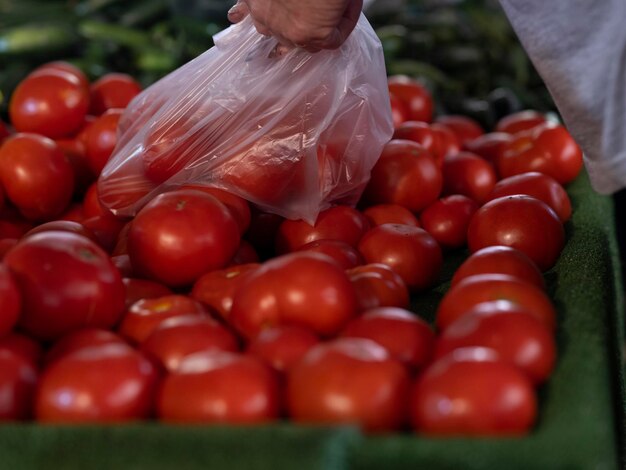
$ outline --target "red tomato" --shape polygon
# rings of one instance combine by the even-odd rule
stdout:
[[[443,259],[441,249],[435,239],[423,229],[406,225],[394,224],[385,224],[373,228],[365,234],[360,243],[358,249],[363,255],[367,263],[381,263],[390,266],[403,280],[410,290],[423,290],[433,285],[438,278]]]
[[[85,219],[82,223],[86,229],[93,233],[98,241],[98,245],[104,249],[107,253],[111,253],[115,247],[120,234],[126,225],[124,220],[115,218],[111,214],[95,217]]]
[[[0,349],[0,422],[6,421],[23,420],[31,417],[32,407],[32,403],[37,380],[37,370],[35,365],[26,358],[9,350]]]
[[[471,276],[464,279],[452,288],[448,290],[438,305],[436,316],[436,324],[439,330],[444,330],[468,311],[480,303],[498,300],[508,300],[526,309],[531,312],[552,330],[556,328],[556,311],[550,299],[544,291],[532,284],[511,276],[499,274],[484,274]]]
[[[430,361],[435,343],[435,335],[431,327],[417,315],[405,309],[393,307],[380,307],[365,311],[362,315],[352,320],[341,333],[341,337],[363,338],[372,340],[386,349],[392,357],[414,369],[421,369]]]
[[[496,246],[484,247],[470,255],[456,270],[451,281],[451,285],[454,286],[464,279],[473,275],[486,274],[502,274],[511,276],[530,283],[541,289],[545,289],[545,283],[541,272],[533,261],[525,254],[521,251],[508,246]]]
[[[92,171],[95,175],[99,175],[111,156],[117,143],[117,129],[123,110],[116,108],[108,109],[108,110],[100,116],[86,129],[84,138],[87,160]]]
[[[476,212],[471,221],[468,230],[468,245],[471,252],[475,252],[484,247],[496,245],[510,246],[524,252],[538,267],[542,271],[546,271],[555,264],[563,248],[565,240],[564,228],[555,212],[543,202],[533,197],[522,195],[514,195],[495,199],[485,204]]]
[[[124,339],[118,335],[108,330],[97,328],[80,328],[69,333],[59,338],[46,353],[44,358],[45,368],[54,362],[83,349],[112,344],[116,344],[127,345]]]
[[[193,314],[187,314],[166,319],[157,325],[141,345],[141,349],[150,357],[155,358],[167,371],[172,372],[177,370],[184,358],[194,353],[215,350],[231,352],[238,352],[238,341],[234,334],[214,320],[205,315]]]
[[[90,113],[97,116],[103,114],[106,110],[114,108],[126,108],[132,99],[142,91],[141,86],[138,82],[129,75],[118,73],[109,73],[92,83],[90,87]]]
[[[292,252],[305,245],[316,240],[329,239],[343,241],[352,246],[356,246],[363,235],[370,228],[366,217],[360,211],[348,206],[335,206],[320,213],[314,225],[302,220],[284,220],[278,229],[276,236],[276,251],[280,254]]]
[[[504,133],[513,134],[531,129],[546,122],[546,116],[534,110],[524,110],[504,117],[497,123],[495,131]]]
[[[63,220],[80,223],[82,224],[85,218],[84,216],[82,204],[78,202],[70,204],[66,211],[60,216],[58,220]]]
[[[483,158],[495,166],[497,166],[497,163],[507,143],[511,141],[513,138],[510,134],[501,132],[493,132],[491,133],[485,134],[471,141],[466,142],[463,147],[466,150]]]
[[[28,360],[35,368],[39,364],[43,351],[41,344],[33,339],[20,333],[10,332],[0,338],[0,351],[10,351]]]
[[[407,121],[396,127],[392,139],[410,140],[420,144],[434,157],[437,155],[438,149],[437,145],[438,141],[435,133],[427,123],[416,121]]]
[[[2,261],[6,253],[17,244],[19,240],[15,238],[0,238],[0,261]]]
[[[343,241],[331,239],[319,239],[299,247],[296,251],[305,251],[321,253],[326,255],[333,259],[342,269],[349,269],[365,263],[361,254],[356,248]]]
[[[500,300],[478,304],[449,326],[439,337],[436,344],[435,357],[441,357],[458,348],[477,346],[490,348],[497,352],[500,358],[511,363],[524,372],[535,385],[542,383],[549,377],[555,363],[556,347],[552,331],[540,320],[525,308],[506,300]]]
[[[78,132],[82,125],[89,106],[89,96],[87,91],[76,76],[60,70],[43,70],[29,76],[19,83],[13,94],[9,103],[9,114],[11,122],[18,132],[30,132],[53,138],[69,137]]]
[[[262,330],[259,334],[248,343],[247,352],[263,360],[279,372],[287,372],[312,348],[320,343],[320,339],[314,332],[309,329],[295,326],[279,326]]]
[[[443,248],[460,248],[466,244],[467,236],[467,231],[471,218],[479,207],[477,203],[468,197],[461,195],[451,195],[440,199],[424,209],[420,215],[420,220],[422,228],[428,232]]]
[[[22,308],[22,297],[15,279],[12,274],[4,263],[0,263],[0,305],[2,306],[0,310],[0,338],[10,332],[18,321]]]
[[[395,204],[380,204],[371,206],[364,210],[363,213],[369,221],[371,227],[377,226],[387,223],[391,223],[409,225],[419,227],[420,225],[418,220],[412,212],[403,206]]]
[[[225,320],[229,319],[230,313],[232,306],[234,293],[241,283],[261,266],[257,263],[249,263],[251,264],[238,265],[219,270],[211,271],[203,275],[195,282],[190,295],[196,300],[207,306]]]
[[[120,275],[104,251],[88,239],[74,233],[53,231],[36,234],[22,240],[6,254],[4,261],[12,273],[22,294],[23,306],[18,324],[22,330],[38,339],[54,339],[76,328],[88,326],[109,328],[116,324],[124,310],[125,289]]]
[[[230,423],[234,424],[253,423],[265,423],[277,419],[280,407],[278,378],[275,372],[259,359],[251,356],[220,351],[212,351],[193,354],[182,360],[177,370],[169,373],[162,382],[157,398],[157,414],[160,420],[175,423]]]
[[[162,194],[144,206],[134,219],[128,235],[128,249],[133,269],[143,277],[153,279],[169,286],[183,286],[191,284],[203,274],[214,269],[223,268],[236,252],[240,239],[238,226],[228,209],[214,197],[199,191],[191,190],[180,190]]]
[[[124,315],[117,331],[124,337],[134,343],[139,344],[145,341],[157,327],[167,319],[188,314],[202,314],[207,313],[200,303],[188,297],[181,295],[168,294],[154,298],[143,298],[133,303]]]
[[[232,214],[239,227],[241,235],[249,228],[251,220],[251,212],[249,204],[246,200],[236,195],[221,189],[197,185],[185,185],[180,189],[194,189],[202,191],[215,197],[227,207]]]
[[[405,421],[409,383],[409,374],[400,361],[393,359],[383,347],[370,340],[357,338],[343,338],[314,347],[291,369],[287,377],[287,404],[289,416],[296,422],[332,424],[343,423],[357,424],[365,430],[371,432],[393,431],[400,428]]]
[[[469,142],[470,142],[483,135],[484,131],[479,123],[475,120],[467,116],[461,115],[444,115],[436,118],[434,122],[443,125],[449,128],[456,136],[462,146]]]
[[[472,199],[481,204],[485,201],[495,186],[497,179],[496,173],[492,165],[482,158],[468,152],[460,152],[456,154],[447,156],[444,160],[442,169],[443,173],[443,194],[447,195],[456,194],[464,195]]]
[[[246,240],[242,239],[237,250],[229,262],[227,266],[229,267],[236,266],[244,264],[251,264],[260,263],[260,258],[258,254],[252,244]]]
[[[89,87],[89,79],[82,70],[78,67],[68,62],[64,61],[52,61],[44,64],[36,68],[30,75],[33,75],[51,70],[61,71],[73,75],[81,84],[87,91]]]
[[[413,212],[418,212],[436,200],[442,191],[443,181],[441,170],[431,155],[418,144],[414,142],[405,140],[392,140],[385,145],[380,158],[372,170],[371,178],[364,192],[364,200],[371,205],[378,204],[396,204],[401,205]]]
[[[506,178],[498,182],[494,187],[487,200],[519,194],[525,194],[536,198],[544,202],[554,210],[562,223],[565,223],[570,218],[572,210],[570,200],[568,195],[564,188],[554,179],[547,175],[536,172],[528,172]]]
[[[74,176],[74,199],[82,198],[89,187],[95,181],[96,177],[92,171],[87,160],[85,146],[77,137],[70,139],[57,139],[55,142],[65,155],[69,162],[73,170]]]
[[[484,348],[466,348],[457,350],[433,363],[417,380],[411,392],[410,414],[413,426],[416,432],[429,435],[442,436],[513,435],[527,434],[535,422],[537,411],[537,401],[530,381],[514,365],[499,359],[495,351]]]
[[[432,97],[429,91],[417,81],[405,75],[397,75],[388,77],[388,85],[389,93],[394,95],[405,105],[407,112],[408,120],[428,122],[432,120],[434,106]]]
[[[6,192],[7,197],[16,205],[24,216],[31,220],[51,219],[61,214],[68,206],[73,193],[74,183],[74,175],[72,167],[67,158],[53,141],[45,137],[33,134],[16,134],[5,141],[0,150],[0,180]]]
[[[107,422],[120,422],[145,419],[150,416],[158,373],[150,361],[142,354],[123,344],[107,344],[78,350],[52,363],[43,373],[38,387],[35,404],[35,416],[38,421],[52,423]]]
[[[372,263],[353,268],[346,271],[355,289],[357,296],[358,311],[363,311],[378,307],[391,307],[408,308],[410,301],[408,288],[402,278],[391,268],[385,264],[379,263]]]
[[[135,302],[144,299],[154,298],[166,296],[172,294],[172,291],[167,287],[159,283],[142,279],[128,278],[122,278],[126,289],[126,308],[130,308]]]
[[[397,96],[392,93],[389,93],[390,97],[390,102],[392,115],[392,119],[394,128],[398,128],[401,123],[405,122],[408,118],[408,110],[405,104]]]
[[[98,240],[94,233],[81,224],[81,223],[63,220],[54,220],[56,221],[47,222],[36,226],[22,236],[25,237],[44,232],[51,231],[58,231],[76,233],[74,234],[80,235],[98,244]]]
[[[433,151],[433,155],[440,166],[442,165],[445,158],[449,155],[453,155],[459,152],[461,148],[461,143],[455,133],[446,126],[434,122],[430,127],[435,137],[435,146]]]
[[[331,259],[319,253],[303,252],[296,252],[267,261],[238,287],[234,294],[230,317],[233,326],[246,338],[253,338],[263,329],[278,325],[292,325],[306,327],[323,336],[333,336],[356,314],[357,303],[355,291],[345,271]]]

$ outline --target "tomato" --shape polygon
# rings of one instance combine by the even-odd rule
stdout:
[[[0,261],[2,261],[6,253],[17,244],[19,240],[15,238],[0,238]]]
[[[341,337],[362,338],[369,339],[384,347],[393,357],[413,369],[421,369],[430,361],[435,343],[435,335],[431,327],[425,321],[415,314],[402,308],[392,307],[380,307],[364,311],[362,315],[350,321],[341,333]]]
[[[441,357],[456,349],[464,347],[478,346],[490,348],[497,352],[500,358],[513,364],[523,371],[535,385],[542,383],[548,378],[554,366],[556,354],[556,344],[551,330],[540,320],[525,308],[509,301],[500,300],[478,304],[450,325],[438,338],[435,351],[436,357]]]
[[[471,221],[468,230],[468,245],[471,252],[475,252],[484,247],[495,245],[511,246],[525,253],[538,267],[542,271],[546,271],[555,264],[563,248],[565,240],[564,228],[555,212],[543,202],[533,197],[522,195],[514,195],[495,199],[485,204],[476,212]]]
[[[278,327],[268,328],[263,330],[247,344],[247,352],[263,360],[279,372],[287,372],[312,348],[321,342],[319,338],[312,330],[306,328],[294,326],[276,326]]]
[[[583,166],[582,151],[572,137],[564,127],[553,123],[546,123],[516,135],[512,141],[506,145],[498,162],[498,173],[503,178],[523,173],[536,171],[551,176],[561,184],[566,184],[575,179]]]
[[[142,279],[130,278],[122,278],[126,289],[126,308],[130,308],[137,301],[144,299],[154,298],[166,296],[172,294],[172,291],[167,287],[162,284],[152,281]]]
[[[194,189],[202,191],[215,197],[227,207],[232,214],[239,227],[241,235],[249,228],[251,221],[251,212],[249,204],[246,200],[236,195],[222,189],[196,185],[186,185],[180,188],[183,189]]]
[[[394,128],[398,128],[403,122],[407,121],[408,117],[408,110],[406,106],[401,99],[392,93],[389,93],[393,124]]]
[[[43,351],[42,345],[40,343],[29,337],[20,333],[15,332],[11,332],[0,337],[0,351],[9,351],[16,354],[29,361],[36,369],[40,361]]]
[[[435,133],[427,123],[418,121],[407,121],[395,128],[392,139],[410,140],[418,143],[434,157],[438,154],[438,140]]]
[[[346,270],[356,292],[357,296],[358,311],[363,311],[378,307],[391,307],[408,308],[410,302],[408,288],[402,278],[391,268],[385,264],[379,263],[371,263]]]
[[[278,325],[295,325],[309,328],[321,336],[333,336],[356,314],[357,303],[355,291],[345,271],[331,259],[325,255],[303,251],[280,256],[266,262],[249,276],[235,291],[230,316],[231,323],[245,338],[252,338],[259,334],[262,329]]]
[[[383,347],[370,340],[358,338],[344,338],[315,346],[291,369],[287,377],[287,406],[290,417],[297,423],[337,424],[342,423],[356,424],[369,432],[381,432],[399,429],[404,423],[406,413],[409,378],[408,372],[401,362],[391,357]]]
[[[260,258],[254,247],[246,240],[242,239],[237,250],[229,262],[227,267],[236,266],[244,264],[251,264],[260,263]]]
[[[433,155],[440,166],[442,165],[445,158],[449,155],[453,155],[457,153],[461,150],[461,143],[455,133],[446,126],[438,123],[434,123],[430,127],[435,137],[435,146],[433,151]]]
[[[61,214],[68,206],[73,193],[74,183],[74,176],[72,167],[67,158],[53,141],[43,136],[32,134],[16,134],[5,141],[0,150],[0,180],[6,192],[7,197],[16,205],[24,216],[31,220],[40,220],[51,219]]]
[[[80,223],[64,220],[56,220],[54,221],[48,222],[38,225],[31,229],[22,236],[25,237],[48,231],[60,231],[74,233],[82,236],[98,244],[98,240],[93,232]]]
[[[546,122],[546,116],[534,110],[524,110],[504,117],[499,120],[494,131],[511,134],[514,134],[531,129]]]
[[[278,378],[275,372],[259,359],[252,356],[219,351],[194,353],[182,360],[177,370],[169,373],[162,382],[157,398],[157,415],[160,420],[173,423],[230,423],[234,424],[253,423],[264,423],[277,419],[280,407]]]
[[[552,208],[563,224],[571,217],[572,208],[570,200],[568,195],[564,188],[554,179],[547,175],[536,172],[528,172],[502,179],[494,187],[487,200],[519,194],[525,194],[536,198],[542,201]]]
[[[228,320],[232,306],[234,293],[241,283],[261,266],[257,263],[251,263],[249,264],[237,265],[218,270],[211,271],[203,275],[195,282],[190,295],[196,300],[207,306],[225,320]]]
[[[87,160],[85,146],[77,137],[70,139],[58,139],[54,141],[62,151],[68,160],[73,170],[74,178],[74,199],[78,199],[84,196],[85,192],[89,187],[95,181],[96,177],[91,169]]]
[[[35,234],[24,239],[6,254],[4,261],[11,271],[22,294],[23,306],[18,324],[22,330],[36,338],[46,340],[56,338],[76,328],[88,326],[109,328],[116,324],[124,310],[125,288],[119,273],[104,251],[87,238],[70,232],[52,232]]]
[[[215,350],[231,352],[237,352],[239,348],[237,339],[234,334],[216,321],[205,315],[195,314],[185,314],[165,319],[156,326],[149,335],[142,343],[140,347],[149,357],[153,357],[169,372],[177,370],[184,358],[194,353]]]
[[[114,108],[126,108],[130,101],[142,91],[141,85],[133,78],[129,75],[120,73],[110,73],[103,76],[91,84],[89,97],[90,99],[90,113],[97,116],[103,114],[106,110]]]
[[[471,218],[479,207],[477,203],[468,197],[461,195],[450,195],[438,200],[423,210],[420,216],[421,227],[425,230],[439,243],[442,248],[460,248],[466,244],[467,236],[467,231]]]
[[[437,117],[434,122],[445,126],[451,130],[456,136],[462,147],[463,146],[481,136],[485,133],[480,124],[475,120],[467,116],[461,115],[443,115]]]
[[[388,77],[388,85],[389,93],[395,96],[405,105],[407,112],[408,120],[428,122],[432,120],[434,106],[432,97],[429,91],[417,81],[405,75],[397,75]]]
[[[367,219],[362,213],[351,207],[342,205],[333,207],[320,213],[314,225],[310,224],[303,220],[284,220],[278,229],[276,236],[276,252],[280,254],[291,252],[313,241],[325,239],[340,240],[352,246],[356,246],[363,235],[369,227]]]
[[[120,422],[145,419],[150,415],[158,373],[150,361],[142,354],[123,344],[105,344],[81,349],[54,362],[42,373],[35,400],[35,416],[38,421],[50,423],[112,422]]]
[[[82,225],[95,236],[98,241],[98,245],[104,249],[107,253],[111,253],[115,247],[119,238],[120,234],[126,225],[124,220],[115,218],[109,214],[104,214],[106,215],[89,218],[83,220]]]
[[[369,221],[371,227],[381,225],[387,223],[391,223],[409,225],[419,227],[420,225],[416,216],[408,209],[398,204],[379,204],[366,208],[363,213]]]
[[[15,279],[12,274],[4,263],[0,263],[0,304],[2,307],[0,310],[0,338],[10,332],[17,322],[22,309],[22,297]]]
[[[6,421],[23,420],[31,417],[32,403],[37,380],[37,371],[36,366],[27,359],[18,354],[8,350],[0,349],[0,422]]]
[[[9,239],[19,239],[33,227],[32,224],[23,220],[16,219],[14,220],[4,220],[0,219],[0,240]]]
[[[111,331],[99,328],[80,328],[64,335],[54,342],[45,355],[44,360],[44,367],[47,367],[54,362],[83,349],[112,344],[116,344],[127,345],[126,341],[119,335]]]
[[[92,171],[95,175],[99,175],[110,158],[117,143],[117,129],[123,110],[116,108],[108,109],[108,110],[94,121],[85,132],[85,145],[87,160]]]
[[[459,194],[464,195],[472,199],[481,204],[485,201],[495,186],[497,179],[496,173],[492,165],[482,158],[469,152],[460,152],[456,154],[447,156],[444,160],[442,169],[443,173],[443,195]]]
[[[356,248],[343,241],[332,239],[320,239],[306,244],[298,248],[296,251],[305,251],[321,253],[330,257],[343,269],[349,269],[365,263],[361,254]]]
[[[186,296],[173,294],[166,294],[166,295],[153,298],[143,298],[132,304],[124,315],[117,331],[124,337],[134,343],[140,344],[145,341],[156,328],[167,319],[188,314],[202,314],[207,313],[200,303]]]
[[[468,151],[481,157],[496,167],[499,158],[506,146],[513,138],[510,134],[501,132],[493,132],[482,135],[473,140],[464,143],[463,148]]]
[[[545,289],[545,282],[542,274],[535,263],[525,254],[521,251],[508,246],[500,246],[496,245],[483,248],[470,255],[456,270],[451,281],[451,285],[454,286],[466,278],[474,275],[485,274],[502,274],[511,276],[530,283],[543,290]]]
[[[367,263],[381,263],[390,266],[403,280],[409,289],[414,291],[426,289],[434,284],[438,278],[443,261],[441,249],[435,239],[423,229],[406,225],[392,224],[385,224],[373,228],[365,234],[360,243],[358,249],[363,255]]]
[[[500,359],[494,351],[486,348],[466,348],[457,350],[433,363],[416,381],[411,391],[410,412],[412,423],[416,433],[437,436],[518,435],[527,434],[535,422],[537,411],[537,402],[531,382],[513,365]]]
[[[452,288],[447,291],[437,307],[436,324],[439,330],[446,330],[453,322],[480,303],[498,300],[508,300],[526,309],[531,312],[552,330],[556,328],[556,311],[550,299],[544,291],[532,284],[511,276],[500,274],[481,274],[465,278]]]
[[[419,212],[438,198],[442,190],[443,182],[441,170],[431,155],[418,144],[407,140],[392,140],[385,145],[380,158],[372,170],[371,177],[363,195],[364,199],[369,205],[380,204],[396,204],[401,205],[413,212]]]
[[[211,270],[224,267],[236,252],[240,239],[238,226],[228,209],[214,197],[196,190],[179,190],[159,195],[140,210],[133,222],[128,235],[128,249],[133,269],[143,277],[158,281],[169,286],[181,286],[190,285],[203,274]]]
[[[11,122],[18,132],[36,133],[51,138],[59,138],[71,136],[78,132],[82,125],[89,106],[89,96],[87,91],[76,76],[61,70],[43,70],[29,76],[19,83],[12,95],[9,104],[9,114]]]

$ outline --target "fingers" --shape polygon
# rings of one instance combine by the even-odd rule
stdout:
[[[357,23],[361,13],[363,5],[363,0],[351,0],[349,3],[337,27],[332,32],[329,38],[324,42],[323,47],[327,49],[335,49],[341,46],[352,32],[354,29]]]
[[[249,13],[248,7],[246,3],[242,1],[238,1],[227,13],[228,19],[231,23],[238,23],[244,19]]]

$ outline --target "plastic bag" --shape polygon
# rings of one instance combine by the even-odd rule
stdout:
[[[264,210],[289,218],[314,222],[319,212],[335,204],[356,204],[369,178],[370,172],[393,131],[382,46],[366,19],[362,14],[356,28],[340,49],[312,54],[297,48],[280,57],[274,54],[276,40],[257,33],[249,18],[217,34],[214,47],[149,87],[132,101],[120,120],[117,145],[98,182],[101,201],[118,216],[131,216],[159,193],[188,185],[217,187],[241,196]]]

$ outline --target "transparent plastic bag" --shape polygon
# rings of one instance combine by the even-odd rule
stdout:
[[[280,57],[274,54],[276,40],[257,33],[249,18],[217,34],[214,47],[149,87],[132,101],[120,120],[117,146],[98,181],[101,202],[119,216],[131,216],[159,193],[188,185],[217,187],[241,196],[265,210],[289,218],[314,222],[319,212],[335,204],[356,204],[368,180],[372,168],[393,131],[382,46],[366,19],[362,14],[355,29],[340,49],[312,54],[297,48]]]

